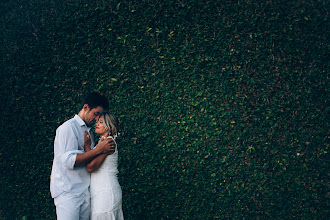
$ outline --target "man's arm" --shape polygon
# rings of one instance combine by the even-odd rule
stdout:
[[[97,147],[96,147],[93,149],[81,154],[77,154],[74,167],[85,165],[96,157],[101,154],[105,154],[105,155],[113,153],[115,150],[115,145],[113,140],[111,139],[101,139],[98,143]],[[103,162],[104,158],[102,161]]]
[[[102,152],[100,148],[98,149],[99,148],[94,148],[94,149],[87,152],[81,154],[77,154],[75,162],[75,167],[84,165],[93,159]]]
[[[93,159],[89,162],[87,163],[86,167],[88,172],[91,173],[97,170],[102,164],[105,159],[108,155],[113,153],[112,151],[111,153],[105,154],[100,154],[98,155]],[[84,144],[85,152],[91,151],[90,144],[91,146],[91,140],[89,135],[87,131],[85,131],[84,134]]]

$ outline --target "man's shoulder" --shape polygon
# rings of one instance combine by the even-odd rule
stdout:
[[[68,120],[61,124],[61,125],[57,128],[61,130],[62,129],[66,129],[70,128],[74,126],[77,126],[78,124],[78,122],[74,119],[76,118],[72,118]]]

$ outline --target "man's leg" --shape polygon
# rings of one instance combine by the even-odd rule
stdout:
[[[80,220],[89,220],[90,218],[91,209],[90,198],[90,194],[89,189],[87,190],[82,194],[82,198],[84,201],[80,208]]]
[[[84,200],[80,197],[82,196],[75,196],[71,194],[67,193],[64,193],[53,199],[56,207],[56,211],[57,219],[60,220],[79,220],[80,206],[83,204]]]

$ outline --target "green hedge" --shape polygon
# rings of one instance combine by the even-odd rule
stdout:
[[[120,145],[120,181],[123,191],[123,206],[125,219],[329,219],[328,131],[327,78],[328,69],[327,18],[329,3],[321,0],[275,1],[221,1],[193,0],[171,1],[153,0],[127,1],[83,0],[53,1],[21,0],[1,3],[1,121],[1,166],[0,219],[55,219],[55,209],[49,193],[49,179],[53,155],[53,141],[56,128],[80,110],[80,101],[85,94],[92,91],[100,91],[110,99],[110,110],[120,118],[124,129]]]

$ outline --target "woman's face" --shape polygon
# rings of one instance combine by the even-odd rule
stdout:
[[[105,117],[101,116],[95,125],[95,133],[100,135],[101,136],[105,135],[106,136],[108,135],[108,131],[106,129],[104,125],[104,118]]]

